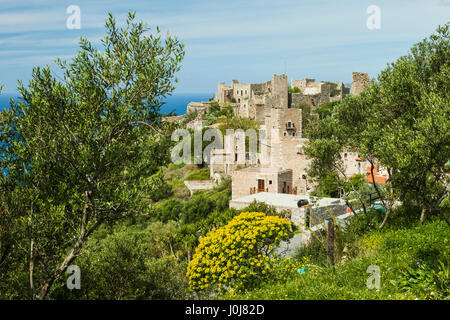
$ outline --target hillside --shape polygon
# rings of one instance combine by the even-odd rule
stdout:
[[[270,282],[262,284],[260,288],[239,294],[228,294],[222,298],[229,299],[308,299],[450,299],[450,271],[447,267],[450,259],[450,248],[449,243],[450,231],[444,220],[434,219],[422,225],[416,221],[419,213],[400,209],[395,212],[390,227],[380,231],[374,228],[374,220],[367,226],[367,219],[363,216],[357,217],[348,230],[340,234],[337,240],[339,251],[339,263],[335,266],[328,265],[326,258],[325,247],[319,241],[315,241],[309,246],[298,252],[296,259],[308,258],[310,263],[306,268],[306,274],[293,274],[287,281]],[[381,274],[380,289],[369,289],[367,283],[371,274],[366,272],[370,265],[379,266]]]

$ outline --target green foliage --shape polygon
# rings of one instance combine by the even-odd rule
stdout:
[[[186,180],[210,180],[210,169],[207,167],[199,169],[190,171],[185,179]]]
[[[159,202],[152,207],[151,212],[152,216],[159,221],[166,222],[173,220],[174,221],[179,221],[180,215],[184,208],[184,202],[180,200],[172,199],[167,200]]]
[[[208,197],[203,194],[199,194],[191,199],[191,200],[184,205],[183,211],[180,215],[180,220],[184,223],[190,223],[201,220],[206,217],[209,213],[213,212],[215,208],[215,204],[214,200]]]
[[[325,176],[318,179],[318,184],[314,190],[310,193],[314,196],[321,197],[326,197],[339,198],[340,196],[340,185],[337,181],[336,173],[332,172],[329,173],[329,174]]]
[[[249,129],[253,129],[257,131],[259,130],[260,123],[257,122],[253,120],[246,118],[239,117],[235,117],[231,119],[227,118],[224,123],[224,124],[220,126],[220,130],[221,130],[223,135],[225,135],[227,129],[238,130],[240,129],[244,131],[244,132]]]
[[[145,24],[134,22],[135,14],[130,12],[124,28],[118,28],[112,14],[106,21],[106,36],[101,40],[102,48],[96,48],[86,39],[80,39],[81,49],[70,62],[58,60],[61,77],[56,78],[49,67],[34,69],[28,87],[21,83],[18,89],[22,97],[0,114],[0,194],[6,194],[0,208],[7,208],[14,200],[21,203],[20,211],[12,211],[15,224],[6,227],[11,235],[20,230],[23,237],[12,240],[1,248],[0,257],[5,253],[26,264],[29,256],[34,263],[32,281],[35,289],[21,297],[43,299],[48,295],[54,282],[63,274],[67,267],[81,252],[81,248],[92,233],[103,223],[110,223],[144,210],[145,198],[154,191],[148,181],[169,158],[171,123],[161,121],[160,108],[165,97],[173,91],[176,73],[184,56],[183,46],[174,36],[162,41],[158,28],[156,34],[149,33]],[[20,288],[10,281],[7,295],[13,295]],[[6,272],[14,272],[9,264]],[[14,249],[3,252],[9,246]]]
[[[316,109],[313,112],[319,115],[319,118],[324,118],[330,116],[331,116],[332,113],[335,106],[339,104],[339,101],[333,101],[335,102],[331,102],[325,103],[321,105]]]
[[[164,175],[163,170],[160,169],[160,170],[148,179],[148,182],[147,182],[150,186],[150,199],[155,202],[157,202],[163,199],[170,197],[172,194],[172,189],[170,185],[164,179]]]
[[[297,87],[291,88],[291,87],[288,89],[289,93],[301,93],[301,89]]]
[[[320,119],[312,122],[308,129],[309,144],[304,152],[312,158],[310,175],[318,179],[324,178],[331,172],[337,173],[338,183],[342,185],[344,181],[349,181],[344,175],[343,164],[339,154],[346,148],[360,153],[362,158],[384,165],[389,173],[389,187],[386,197],[391,204],[396,197],[405,203],[418,202],[429,216],[440,212],[440,203],[449,195],[445,184],[449,183],[445,165],[449,158],[450,134],[449,122],[450,110],[448,106],[449,96],[450,53],[449,24],[439,28],[435,34],[413,46],[409,54],[400,58],[388,66],[359,96],[349,96],[328,108],[332,109],[323,111]],[[390,213],[389,207],[386,216]]]
[[[210,288],[219,292],[223,290],[240,290],[257,286],[263,281],[274,277],[283,278],[285,274],[294,271],[298,266],[285,259],[280,258],[275,254],[274,249],[281,241],[285,241],[292,237],[291,223],[278,217],[272,216],[267,216],[262,213],[245,212],[233,218],[228,224],[221,228],[212,230],[208,235],[202,238],[193,258],[188,265],[187,273],[190,289],[197,291],[204,291]]]
[[[186,283],[184,275],[186,265],[177,261],[170,253],[170,249],[164,248],[173,233],[173,229],[167,229],[166,225],[151,225],[145,230],[138,230],[131,228],[122,228],[103,239],[89,244],[89,250],[76,261],[81,270],[82,280],[81,290],[66,290],[64,280],[52,294],[52,298],[59,299],[98,299],[117,300],[140,299],[182,299],[186,297]]]
[[[219,117],[223,116],[230,119],[233,118],[234,112],[232,107],[231,106],[227,106],[229,107],[224,108],[220,111],[218,113],[218,117]]]
[[[196,112],[188,112],[190,113],[186,113],[183,118],[183,123],[186,124],[194,120],[198,115],[198,113]]]
[[[173,170],[180,169],[186,166],[184,163],[176,164],[170,163],[168,166],[169,169]]]
[[[286,210],[283,210],[277,213],[277,209],[273,206],[269,205],[264,202],[259,202],[255,200],[247,207],[242,209],[241,212],[260,212],[265,214],[269,216],[277,216],[281,217],[286,218],[290,217],[290,211]],[[291,227],[296,230],[296,228],[295,224]]]
[[[306,265],[306,274],[300,274],[292,273],[287,281],[269,281],[262,287],[246,291],[236,296],[226,295],[225,299],[312,299],[316,300],[331,299],[449,299],[449,272],[450,254],[448,242],[450,234],[447,225],[442,220],[432,219],[424,224],[420,224],[416,219],[412,218],[412,212],[405,208],[399,208],[393,211],[392,223],[381,231],[374,227],[369,227],[364,230],[360,229],[364,224],[365,215],[358,215],[348,228],[341,235],[345,240],[346,245],[345,256],[341,256],[336,267],[327,266],[326,252],[322,243],[313,240],[309,245],[299,250],[294,259],[303,259],[307,257],[311,260],[312,266]],[[366,285],[369,275],[366,271],[369,265],[376,265],[380,267],[381,275],[381,290],[369,290]],[[420,215],[420,211],[416,210],[414,216]],[[312,267],[319,264],[319,269]],[[354,223],[360,225],[356,229]],[[358,234],[353,233],[359,228]]]
[[[220,106],[219,103],[214,101],[214,102],[211,103],[209,113],[217,115],[218,114],[220,110]]]
[[[167,222],[171,220],[183,223],[199,223],[207,228],[209,224],[213,224],[213,220],[210,220],[209,216],[213,213],[217,216],[228,210],[228,206],[231,195],[227,186],[228,180],[223,183],[211,191],[211,193],[197,193],[187,201],[178,200],[173,198],[161,201],[152,206],[150,216],[152,217],[152,221],[158,221]]]
[[[337,89],[337,86],[338,84],[334,82],[324,82],[330,86],[330,96],[333,97],[334,97],[340,94],[340,90]]]

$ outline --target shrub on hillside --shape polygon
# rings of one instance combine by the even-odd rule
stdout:
[[[292,263],[290,259],[286,259],[278,257],[274,250],[281,242],[290,239],[293,235],[292,224],[286,220],[275,216],[267,216],[263,213],[249,212],[244,212],[232,219],[228,224],[221,228],[212,230],[208,235],[202,238],[193,258],[189,263],[187,273],[190,288],[195,291],[217,290],[219,292],[230,290],[234,291],[254,287],[265,281],[275,279],[283,279],[296,270],[300,266]]]
[[[180,221],[183,223],[190,223],[198,221],[208,216],[212,212],[213,212],[216,206],[215,202],[212,198],[207,196],[203,194],[199,194],[191,199],[191,200],[185,203],[183,210],[180,214]]]
[[[167,254],[163,258],[160,253],[160,245],[167,239],[170,226],[164,227],[159,237],[150,230],[144,231],[129,227],[118,230],[100,241],[90,243],[86,252],[78,259],[76,264],[81,268],[81,290],[67,290],[62,277],[57,284],[57,288],[51,295],[53,299],[104,299],[108,300],[147,299],[186,299],[187,284],[184,276],[186,263],[178,261],[171,255]]]
[[[210,169],[207,167],[201,169],[192,171],[186,178],[185,180],[210,180]]]
[[[180,200],[174,199],[167,199],[169,200],[162,201],[158,203],[153,206],[151,211],[152,213],[152,217],[156,220],[162,221],[163,222],[167,222],[171,220],[178,221],[180,217],[180,215],[183,210],[184,206],[184,202]]]

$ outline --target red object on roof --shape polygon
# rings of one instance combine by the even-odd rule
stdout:
[[[381,184],[385,184],[387,180],[387,177],[382,175],[378,172],[378,166],[375,166],[373,172],[374,172],[374,176],[375,182]],[[367,175],[366,181],[371,183],[373,180],[371,172],[371,168],[369,165],[366,169],[366,177]]]

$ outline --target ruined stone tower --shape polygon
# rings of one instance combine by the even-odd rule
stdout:
[[[366,88],[369,84],[370,83],[370,79],[368,73],[352,72],[352,81],[350,93],[352,95],[357,95]]]
[[[283,109],[288,108],[288,86],[287,75],[282,74],[284,75],[273,75],[272,82],[272,90],[273,88],[272,94],[278,101],[277,105],[273,107],[275,107]]]

